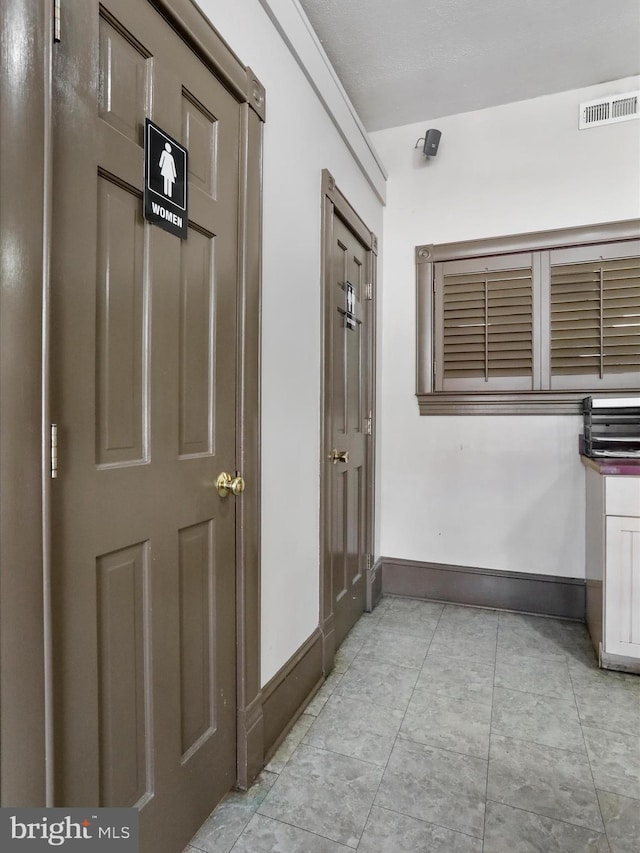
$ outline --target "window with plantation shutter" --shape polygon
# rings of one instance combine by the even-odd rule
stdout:
[[[568,250],[551,253],[550,284],[550,321],[551,383],[553,388],[637,387],[640,383],[640,257],[622,256],[624,246],[591,248],[587,254],[584,250]],[[595,252],[601,256],[592,260],[584,257]]]
[[[640,219],[558,230],[437,245],[416,246],[417,296],[417,396],[421,414],[581,414],[586,395],[619,396],[621,392],[636,395],[640,390]]]
[[[517,257],[483,259],[484,268],[479,270],[477,262],[451,262],[438,265],[435,282],[436,311],[441,320],[435,339],[436,385],[437,390],[514,389],[533,389],[534,354],[533,281],[531,254]]]

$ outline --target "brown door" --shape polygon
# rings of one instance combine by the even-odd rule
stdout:
[[[330,495],[328,559],[330,564],[336,649],[365,608],[367,573],[367,498],[370,487],[368,457],[370,406],[369,386],[371,320],[367,300],[367,287],[371,281],[370,253],[354,233],[334,213],[332,230],[330,291],[328,295],[329,327],[328,356],[330,360],[329,381],[326,398],[328,409],[328,450],[326,463],[329,470],[329,489]]]
[[[235,600],[235,500],[218,496],[214,483],[221,470],[235,472],[236,314],[240,110],[238,104],[147,0],[67,0],[64,5],[63,41],[55,50],[54,219],[52,297],[52,413],[59,430],[59,476],[53,487],[53,529],[55,648],[56,799],[59,805],[137,806],[141,811],[142,852],[177,853],[235,779],[236,741]],[[189,149],[189,234],[185,242],[142,220],[143,130],[146,115]]]

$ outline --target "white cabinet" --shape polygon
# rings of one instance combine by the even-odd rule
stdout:
[[[604,612],[604,654],[640,659],[640,517],[606,516],[606,548]]]
[[[606,668],[640,672],[640,476],[621,475],[612,477],[602,473],[597,465],[590,459],[587,464],[587,572],[587,624],[602,666]]]

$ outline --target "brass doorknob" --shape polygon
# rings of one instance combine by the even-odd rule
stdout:
[[[226,497],[231,493],[236,496],[240,495],[244,491],[245,483],[242,477],[238,475],[234,477],[226,472],[222,472],[218,477],[216,483],[217,490],[220,497]]]
[[[349,451],[339,451],[336,449],[332,449],[330,456],[331,461],[335,464],[338,462],[343,462],[348,464],[349,460]]]

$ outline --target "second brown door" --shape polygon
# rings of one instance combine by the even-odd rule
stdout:
[[[371,281],[370,254],[354,233],[334,213],[333,220],[328,305],[330,317],[329,324],[328,356],[331,365],[327,398],[330,448],[327,461],[329,476],[327,486],[330,490],[329,550],[335,637],[336,649],[365,609],[367,574],[367,497],[370,486],[368,474],[368,450],[370,415],[369,387],[371,318],[367,300],[367,288]]]

